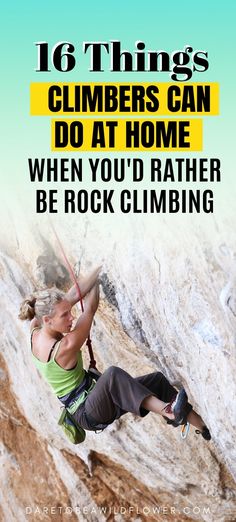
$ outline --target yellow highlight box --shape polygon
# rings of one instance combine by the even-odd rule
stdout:
[[[129,120],[121,119],[101,119],[95,120],[87,118],[78,120],[69,119],[65,119],[52,120],[51,131],[51,150],[56,151],[97,151],[101,152],[106,151],[166,151],[202,151],[202,120],[194,118],[190,120],[184,119],[179,120],[173,119],[153,119],[147,120],[134,118]]]
[[[204,83],[154,83],[48,83],[32,83],[30,87],[30,114],[35,116],[48,115],[72,116],[76,115],[87,116],[115,116],[119,115],[128,116],[146,116],[153,117],[163,115],[183,116],[214,115],[219,114],[219,84],[214,82]]]

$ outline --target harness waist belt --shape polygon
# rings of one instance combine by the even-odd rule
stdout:
[[[92,384],[93,380],[87,373],[86,375],[82,382],[79,386],[72,390],[70,393],[58,398],[63,404],[66,408],[68,408],[73,400],[78,398],[84,391],[88,391]]]

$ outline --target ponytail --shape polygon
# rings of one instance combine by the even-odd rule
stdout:
[[[43,316],[48,316],[53,314],[55,305],[64,299],[65,294],[59,290],[55,287],[53,287],[48,289],[42,290],[36,293],[32,296],[24,300],[20,307],[19,319],[24,320],[31,320],[35,317],[40,321]]]
[[[35,308],[36,298],[33,296],[31,296],[31,297],[24,300],[20,307],[20,312],[18,316],[20,320],[32,320],[35,316]]]

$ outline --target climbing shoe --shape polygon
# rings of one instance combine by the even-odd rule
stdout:
[[[195,430],[195,433],[200,434],[201,434],[204,439],[209,441],[210,439],[211,441],[211,435],[208,428],[206,427],[208,426],[204,426],[202,430]]]
[[[175,418],[170,423],[175,425],[176,426],[182,424],[186,416],[186,406],[188,401],[188,397],[183,387],[165,407],[164,410],[167,413],[173,413]]]

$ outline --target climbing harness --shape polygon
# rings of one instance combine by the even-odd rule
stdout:
[[[79,285],[74,272],[70,263],[67,257],[64,249],[60,239],[51,220],[48,215],[50,225],[60,248],[62,256],[67,267],[72,280],[74,283],[76,287],[78,294],[82,313],[83,311],[84,313],[84,308],[83,301]],[[97,369],[96,366],[96,361],[94,357],[91,338],[89,333],[86,343],[89,352],[90,360],[89,371],[94,378],[98,377],[100,374]]]

